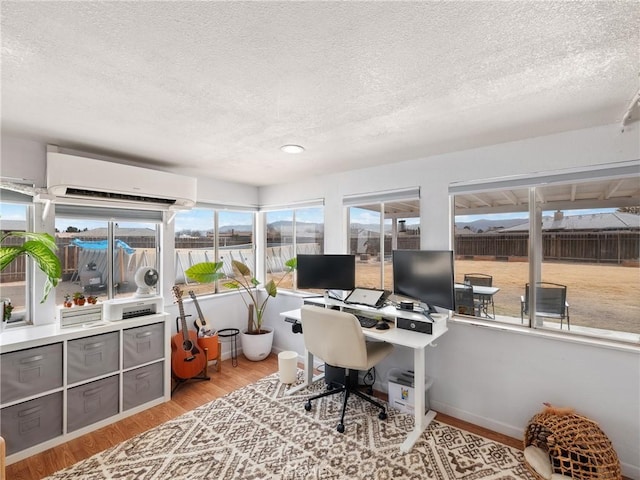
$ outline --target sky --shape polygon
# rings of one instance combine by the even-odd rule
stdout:
[[[180,212],[176,215],[175,224],[176,231],[187,230],[197,230],[204,231],[212,229],[213,219],[211,210],[195,209]],[[74,226],[81,230],[106,227],[106,222],[102,221],[56,218],[55,226],[60,231],[65,231],[68,226]],[[499,220],[521,218],[526,220],[528,216],[527,212],[474,215],[457,215],[455,221],[459,223],[471,222],[482,218],[492,220]],[[252,212],[240,212],[220,211],[219,218],[220,226],[239,225],[246,225],[251,224]],[[357,208],[350,208],[351,223],[374,224],[379,223],[379,213],[373,211]],[[10,220],[20,220],[25,218],[25,207],[17,204],[0,203],[0,218]],[[323,207],[298,209],[296,213],[297,221],[306,222],[323,223]],[[284,220],[292,220],[292,210],[267,212],[268,223]],[[587,209],[564,211],[568,215],[581,215],[616,211],[610,207],[609,209]],[[138,223],[125,223],[127,227],[148,227],[150,224]],[[416,224],[420,222],[418,218],[407,219],[407,224]],[[542,215],[552,215],[554,211],[545,211]],[[124,223],[119,224],[124,227]]]

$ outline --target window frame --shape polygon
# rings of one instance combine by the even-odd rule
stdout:
[[[528,284],[533,285],[542,280],[542,268],[544,263],[542,222],[543,212],[559,209],[564,210],[586,208],[590,209],[609,208],[618,208],[626,206],[637,206],[632,197],[621,197],[617,199],[593,200],[577,200],[578,205],[572,200],[546,201],[543,190],[548,187],[609,181],[614,182],[621,179],[640,179],[640,161],[627,161],[593,166],[587,168],[569,169],[560,171],[540,172],[534,174],[466,182],[456,182],[449,185],[449,196],[451,207],[451,236],[455,239],[455,216],[466,212],[456,212],[456,195],[469,194],[479,194],[527,188],[528,192],[529,238],[528,245]],[[544,326],[537,318],[536,305],[536,288],[530,289],[527,308],[529,313],[525,320],[524,328],[532,330],[549,332],[549,328]],[[559,334],[573,337],[580,335],[568,330],[551,330]],[[600,340],[612,340],[605,336],[581,334],[589,338]],[[487,324],[503,327],[511,324],[491,321]],[[513,210],[498,207],[495,213],[502,213]],[[484,319],[472,316],[464,316],[459,319],[469,318],[475,321]],[[625,341],[613,339],[613,343]],[[455,255],[455,240],[452,243]],[[489,213],[484,211],[475,214]],[[490,210],[489,206],[483,210]],[[615,192],[615,187],[610,188]]]

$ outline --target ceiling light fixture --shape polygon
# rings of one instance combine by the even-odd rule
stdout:
[[[280,147],[280,150],[286,153],[295,154],[301,153],[305,150],[303,146],[291,144],[287,144]]]

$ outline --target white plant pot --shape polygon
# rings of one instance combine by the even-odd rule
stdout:
[[[241,343],[244,356],[251,361],[260,361],[266,358],[271,352],[273,342],[274,332],[275,331],[271,330],[267,333],[255,335],[246,334],[246,331],[241,332]]]

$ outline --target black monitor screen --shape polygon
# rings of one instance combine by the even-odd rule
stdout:
[[[453,252],[449,250],[393,250],[393,268],[394,294],[411,298],[427,304],[430,307],[436,306],[455,311]]]
[[[355,288],[355,255],[335,254],[315,255],[303,254],[297,256],[297,288],[302,289],[351,290]]]

